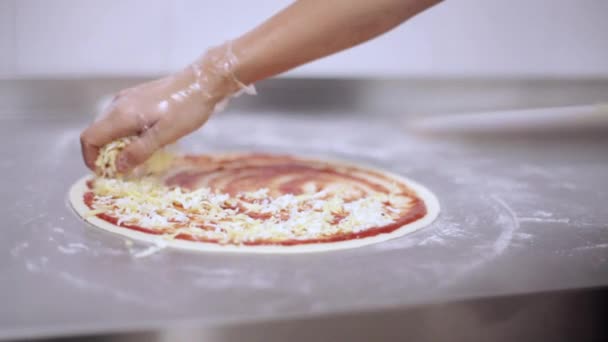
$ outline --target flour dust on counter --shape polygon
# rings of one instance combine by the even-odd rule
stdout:
[[[226,320],[268,319],[382,309],[525,292],[537,293],[554,289],[588,288],[608,285],[608,213],[604,205],[608,200],[608,161],[604,143],[561,141],[528,143],[517,140],[505,142],[432,139],[409,135],[397,126],[369,115],[363,117],[298,113],[275,113],[227,112],[212,118],[205,127],[180,142],[187,154],[208,154],[217,151],[248,151],[350,160],[414,179],[428,186],[441,199],[441,215],[427,227],[399,238],[359,248],[332,252],[284,255],[209,253],[193,253],[172,249],[139,258],[150,246],[135,240],[129,243],[113,234],[88,227],[66,201],[66,190],[87,171],[80,157],[78,134],[86,123],[81,111],[70,116],[45,120],[23,116],[1,122],[0,149],[6,158],[0,163],[1,171],[16,177],[0,195],[5,204],[0,210],[7,221],[0,244],[8,254],[0,262],[6,281],[0,283],[3,293],[10,293],[0,313],[1,338],[23,337],[23,331],[52,327],[73,335],[76,321],[102,332],[122,328],[125,322],[136,325],[198,316],[201,324]]]

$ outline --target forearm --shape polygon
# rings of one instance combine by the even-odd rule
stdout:
[[[305,63],[354,46],[385,32],[441,0],[300,0],[280,12],[258,27],[233,41],[210,50],[186,68],[172,75],[122,91],[107,110],[105,116],[88,127],[81,135],[82,153],[87,165],[93,170],[100,148],[114,140],[126,137],[132,137],[129,144],[117,159],[118,172],[125,172],[148,159],[156,149],[172,142],[200,127],[218,107],[225,100],[239,90],[248,89],[244,86],[296,67]]]
[[[425,9],[439,2],[440,0],[331,0],[299,0],[251,31],[233,41],[232,49],[239,62],[234,66],[233,75],[242,82],[248,84],[286,71],[306,63],[343,50],[371,39],[391,29]]]

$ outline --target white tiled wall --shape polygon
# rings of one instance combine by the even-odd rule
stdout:
[[[347,76],[497,76],[518,76],[522,75],[608,77],[608,0],[452,0],[446,1],[395,30],[365,45],[302,67],[291,73],[296,75]],[[44,75],[143,75],[164,73],[181,67],[199,55],[205,48],[241,34],[291,2],[287,0],[226,0],[222,1],[188,0],[45,0],[0,0],[0,74],[35,76]]]

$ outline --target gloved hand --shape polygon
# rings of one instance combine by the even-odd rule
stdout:
[[[100,148],[113,141],[124,137],[135,136],[131,143],[118,155],[116,163],[119,172],[124,173],[147,160],[156,150],[175,141],[200,127],[207,121],[211,114],[240,89],[255,94],[255,89],[251,86],[247,87],[235,78],[233,71],[238,62],[236,56],[232,53],[230,43],[211,49],[198,60],[183,70],[167,77],[120,91],[106,110],[101,118],[81,133],[81,147],[85,164],[95,172],[95,164]]]

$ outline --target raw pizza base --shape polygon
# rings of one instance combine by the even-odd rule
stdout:
[[[409,179],[381,170],[351,163],[343,162],[324,161],[337,165],[347,165],[374,171],[404,183],[409,188],[415,191],[418,197],[424,202],[427,212],[424,217],[401,227],[394,231],[365,238],[334,242],[306,244],[289,246],[275,245],[222,245],[214,243],[199,242],[177,239],[166,239],[161,236],[149,234],[112,224],[95,216],[86,215],[90,210],[84,201],[84,195],[88,190],[86,183],[92,176],[84,176],[71,187],[69,194],[69,200],[76,213],[92,226],[135,240],[155,244],[159,246],[199,252],[263,253],[270,254],[283,254],[321,252],[354,248],[382,242],[400,237],[420,229],[432,223],[438,216],[440,209],[439,202],[434,194],[425,187]]]

